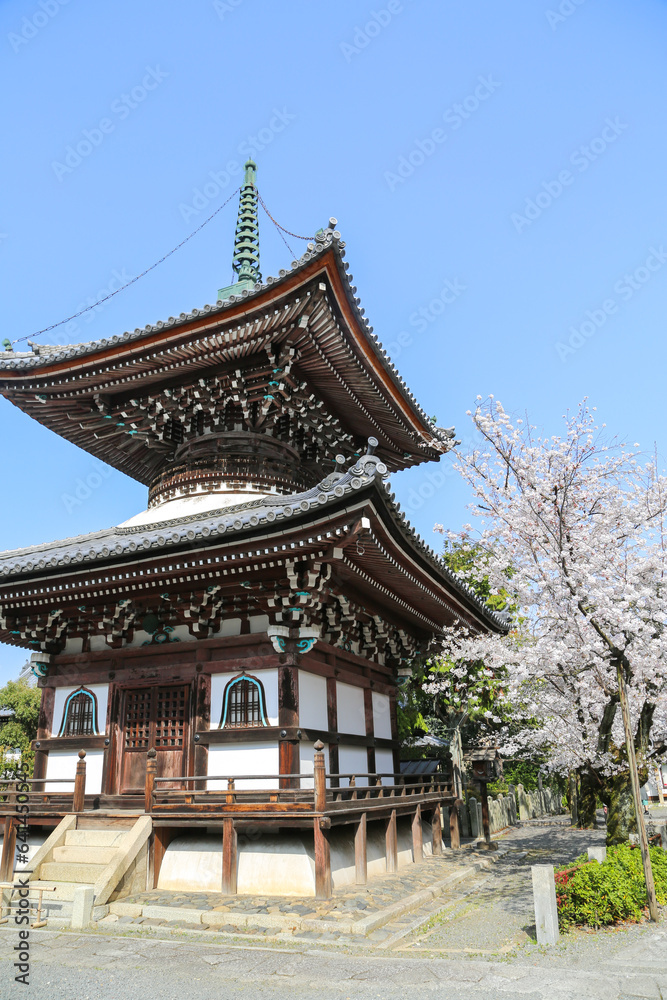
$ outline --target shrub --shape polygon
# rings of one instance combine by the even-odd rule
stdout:
[[[624,921],[640,921],[647,904],[647,897],[640,848],[636,845],[626,843],[608,848],[605,862],[589,861],[584,854],[571,865],[558,869],[555,874],[556,890],[560,929],[564,930],[577,925],[586,925],[595,928]],[[650,847],[650,853],[658,902],[663,905],[667,900],[667,854],[661,847]]]

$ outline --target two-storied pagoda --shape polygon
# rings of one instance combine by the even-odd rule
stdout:
[[[384,483],[389,474],[442,457],[453,445],[453,432],[441,430],[423,413],[389,361],[361,310],[334,218],[290,268],[264,281],[260,277],[255,164],[247,163],[233,255],[238,282],[219,291],[217,303],[97,342],[0,353],[0,393],[54,432],[148,487],[147,509],[112,529],[0,554],[0,640],[31,650],[43,697],[34,776],[46,779],[72,778],[79,749],[86,749],[87,799],[92,809],[132,808],[143,802],[147,751],[157,752],[157,778],[242,776],[235,788],[253,787],[250,775],[262,775],[263,788],[296,788],[296,774],[312,775],[316,741],[325,744],[329,775],[383,775],[390,785],[399,769],[396,717],[397,671],[458,619],[479,630],[503,630],[504,619],[482,603],[415,534]],[[208,783],[208,792],[225,786],[221,780]]]

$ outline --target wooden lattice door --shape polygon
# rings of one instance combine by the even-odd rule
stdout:
[[[153,746],[157,752],[157,773],[159,777],[179,776],[185,774],[187,744],[189,728],[189,688],[185,685],[125,689],[122,713],[120,787],[121,793],[141,793],[144,788],[147,750]]]

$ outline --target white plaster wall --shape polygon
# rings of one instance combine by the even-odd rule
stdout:
[[[215,634],[219,636],[232,636],[241,634],[241,618],[231,618],[223,620],[220,630]]]
[[[261,633],[266,632],[269,625],[269,617],[266,615],[261,615],[257,616],[253,616],[249,618],[249,629],[251,634]]]
[[[257,830],[251,838],[240,832],[238,842],[237,885],[239,894],[295,896],[315,896],[315,871],[312,833],[285,830],[278,833]],[[190,835],[175,838],[167,847],[160,871],[158,889],[184,891],[220,891],[222,878],[222,832]],[[354,825],[347,825],[330,831],[332,878],[334,889],[355,883],[354,844]],[[368,873],[371,877],[386,875],[385,835],[383,823],[373,822],[368,825],[367,843]],[[413,862],[410,819],[399,819],[397,824],[398,862],[400,868]],[[428,823],[423,823],[424,855],[431,855],[431,831]]]
[[[265,697],[265,707],[268,726],[278,726],[278,668],[268,668],[256,671],[250,671],[249,675],[257,678],[263,685]],[[210,729],[216,729],[220,728],[223,699],[225,687],[233,679],[244,671],[240,668],[232,672],[211,675],[211,714]]]
[[[367,775],[368,771],[368,757],[366,747],[360,746],[339,746],[339,772],[342,774],[354,774],[357,778],[357,784],[366,784],[368,779],[364,778],[360,781],[358,776]],[[345,778],[341,778],[340,783],[343,788],[349,786],[349,779]]]
[[[97,703],[96,721],[97,725],[97,734],[103,735],[106,731],[107,706],[109,685],[84,685],[86,689],[95,695]],[[69,695],[80,689],[81,685],[67,687],[55,688],[52,736],[58,736],[62,727],[65,702]]]
[[[299,723],[301,727],[328,731],[327,694],[327,687],[326,678],[320,675],[310,673],[304,670],[298,670],[299,698]]]
[[[372,698],[374,733],[375,737],[392,739],[390,709],[390,699],[388,695],[373,691]]]
[[[337,712],[338,732],[342,734],[366,735],[363,688],[337,681],[336,687],[337,693]]]
[[[207,774],[222,777],[237,777],[243,775],[279,775],[279,751],[277,743],[253,742],[240,742],[227,745],[209,746]],[[236,781],[236,789],[252,789],[279,788],[277,777],[260,780],[249,779]],[[227,789],[227,781],[211,781],[206,785],[209,790]]]
[[[314,744],[307,742],[300,742],[300,773],[303,775],[312,775],[314,771]],[[314,786],[312,778],[301,778],[301,789],[312,789]],[[329,746],[325,744],[324,748],[325,762],[328,761]],[[327,787],[330,787],[330,780],[327,778]],[[326,763],[324,767],[328,770]]]
[[[393,754],[391,750],[385,749],[378,749],[376,752],[376,773],[381,774],[386,773],[390,775],[394,772]],[[395,779],[387,777],[382,779],[382,784],[393,784]]]
[[[51,750],[48,755],[46,776],[45,791],[72,793],[74,788],[74,779],[78,757],[78,751],[57,751]],[[85,790],[86,794],[96,794],[101,792],[104,750],[89,750],[86,754],[86,783]],[[49,783],[48,778],[62,778],[71,779],[71,784]]]

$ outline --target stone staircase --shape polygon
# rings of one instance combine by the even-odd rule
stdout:
[[[120,879],[128,866],[122,864],[132,845],[134,830],[133,818],[128,818],[123,821],[116,821],[111,825],[97,825],[94,817],[77,817],[76,826],[72,826],[61,833],[57,844],[48,851],[44,860],[35,859],[34,872],[30,881],[31,890],[44,889],[43,908],[50,925],[70,922],[75,891],[84,885],[94,887],[96,900],[102,887],[108,890],[103,894],[108,897],[116,870]]]

